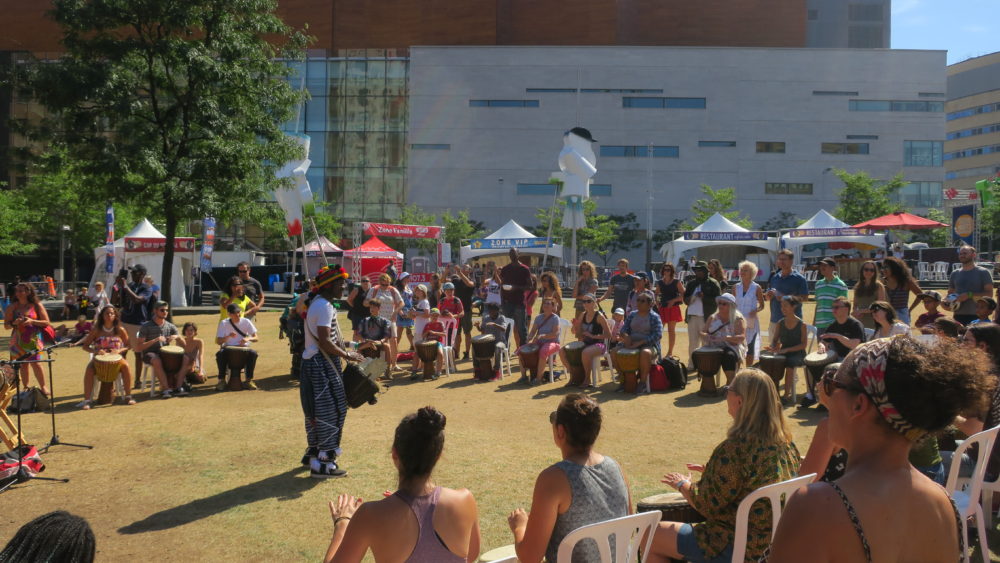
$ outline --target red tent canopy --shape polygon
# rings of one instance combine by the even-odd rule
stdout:
[[[397,272],[403,272],[403,255],[387,245],[377,237],[373,237],[356,248],[343,251],[345,266],[349,271],[353,271],[352,264],[354,260],[359,260],[361,264],[361,275],[375,281],[380,273],[391,263],[395,266]]]
[[[948,225],[905,212],[897,212],[854,225],[855,228],[898,229],[914,230],[947,227]]]

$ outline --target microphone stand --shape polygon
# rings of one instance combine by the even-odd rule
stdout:
[[[53,360],[52,357],[52,350],[72,343],[69,339],[65,339],[42,349],[49,359],[44,361],[48,364],[50,399],[50,410],[52,429],[52,436],[49,441],[43,447],[39,449],[39,453],[47,453],[52,446],[61,445],[89,449],[93,449],[93,445],[80,444],[64,442],[60,441],[59,437],[56,432],[55,401],[54,382],[52,367]]]
[[[65,483],[70,481],[66,478],[55,478],[35,476],[30,476],[24,467],[23,461],[25,444],[23,440],[21,414],[21,410],[18,408],[17,417],[17,424],[18,442],[17,446],[18,456],[18,471],[5,483],[0,486],[0,494],[16,484],[26,482],[31,479],[61,482]],[[16,394],[20,394],[21,387],[20,382],[19,366],[23,364],[36,363],[44,362],[49,363],[54,360],[22,360],[21,359],[8,361],[0,360],[0,366],[5,365],[10,365],[14,367]]]

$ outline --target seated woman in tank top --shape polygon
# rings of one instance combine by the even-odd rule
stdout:
[[[595,451],[593,447],[601,428],[602,418],[600,407],[594,399],[582,394],[573,393],[564,397],[557,409],[549,415],[554,442],[561,452],[562,460],[542,471],[536,479],[530,513],[518,508],[509,515],[508,523],[513,533],[517,558],[523,563],[538,563],[544,559],[554,563],[561,540],[572,531],[582,526],[625,516],[631,513],[631,500],[626,480],[620,466],[614,460]],[[573,551],[572,562],[601,561],[596,545],[591,539],[578,542]]]
[[[589,385],[592,379],[593,360],[606,352],[606,345],[605,340],[611,337],[611,329],[603,314],[597,309],[596,298],[593,294],[587,294],[580,300],[585,310],[576,317],[573,327],[578,340],[586,345],[582,352],[582,360],[585,373],[585,382],[579,385]],[[569,366],[565,347],[561,347],[559,353],[563,366]],[[567,386],[573,385],[567,382]]]
[[[432,407],[425,407],[403,418],[396,429],[391,454],[398,471],[398,487],[395,493],[381,500],[362,503],[362,499],[343,494],[329,504],[334,530],[332,541],[324,558],[325,562],[360,562],[370,550],[376,562],[441,563],[470,563],[479,559],[480,535],[477,503],[468,489],[451,489],[434,485],[431,474],[443,450],[446,416]]]
[[[819,385],[821,402],[829,409],[828,440],[843,447],[849,453],[845,474],[834,482],[814,483],[795,492],[787,502],[770,549],[769,562],[956,561],[965,552],[958,513],[944,488],[930,480],[908,461],[915,440],[942,429],[960,413],[976,409],[989,385],[989,364],[983,353],[941,338],[934,346],[923,345],[906,335],[863,342],[846,357],[834,375],[824,374]]]

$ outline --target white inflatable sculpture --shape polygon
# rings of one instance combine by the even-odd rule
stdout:
[[[312,201],[312,192],[305,175],[312,161],[308,158],[310,146],[310,137],[305,134],[287,135],[302,147],[301,156],[286,163],[275,173],[277,178],[291,178],[294,182],[294,186],[276,189],[274,195],[278,203],[284,211],[289,236],[300,236],[302,232],[302,220],[303,206]]]
[[[563,147],[558,159],[559,168],[562,172],[561,179],[564,183],[561,197],[565,199],[566,206],[562,227],[572,229],[578,229],[586,227],[583,206],[583,202],[589,198],[589,186],[592,178],[596,173],[596,158],[591,145],[595,140],[587,129],[580,127],[575,127],[563,135]]]

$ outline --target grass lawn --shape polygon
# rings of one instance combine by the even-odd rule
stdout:
[[[470,362],[459,362],[460,374],[426,383],[395,382],[376,404],[348,412],[341,462],[349,477],[331,480],[311,479],[298,462],[306,445],[297,385],[288,379],[287,341],[277,339],[277,312],[258,315],[261,338],[257,368],[258,392],[216,393],[210,384],[201,385],[191,397],[147,400],[147,393],[137,394],[137,406],[109,406],[81,412],[73,407],[82,395],[82,374],[88,356],[80,349],[58,350],[53,366],[57,398],[57,433],[62,441],[94,445],[92,451],[59,444],[42,456],[47,466],[44,476],[70,478],[69,484],[32,480],[0,494],[0,542],[5,542],[22,524],[45,512],[62,508],[87,518],[96,532],[99,561],[134,561],[151,557],[171,561],[316,561],[324,553],[332,528],[325,502],[343,491],[371,500],[396,487],[396,480],[389,453],[394,428],[402,416],[424,405],[435,405],[449,417],[445,450],[434,476],[438,484],[472,489],[479,503],[484,551],[512,542],[505,516],[516,507],[528,508],[534,480],[540,470],[559,459],[546,417],[567,391],[560,382],[530,388],[515,384],[518,374],[497,383],[474,383]],[[731,423],[723,400],[698,397],[696,380],[684,390],[634,397],[618,394],[605,371],[602,385],[591,394],[602,404],[606,421],[596,448],[620,461],[631,484],[633,500],[666,490],[659,480],[663,472],[684,470],[685,462],[704,463]],[[821,413],[786,408],[800,451],[805,454]],[[48,414],[24,415],[24,431],[29,443],[44,444],[53,432]],[[198,321],[208,351],[206,363],[213,367],[215,316],[176,317],[175,322]],[[686,352],[686,334],[680,333],[676,350]],[[341,327],[349,330],[349,322],[341,316]],[[806,390],[800,375],[799,392]]]

